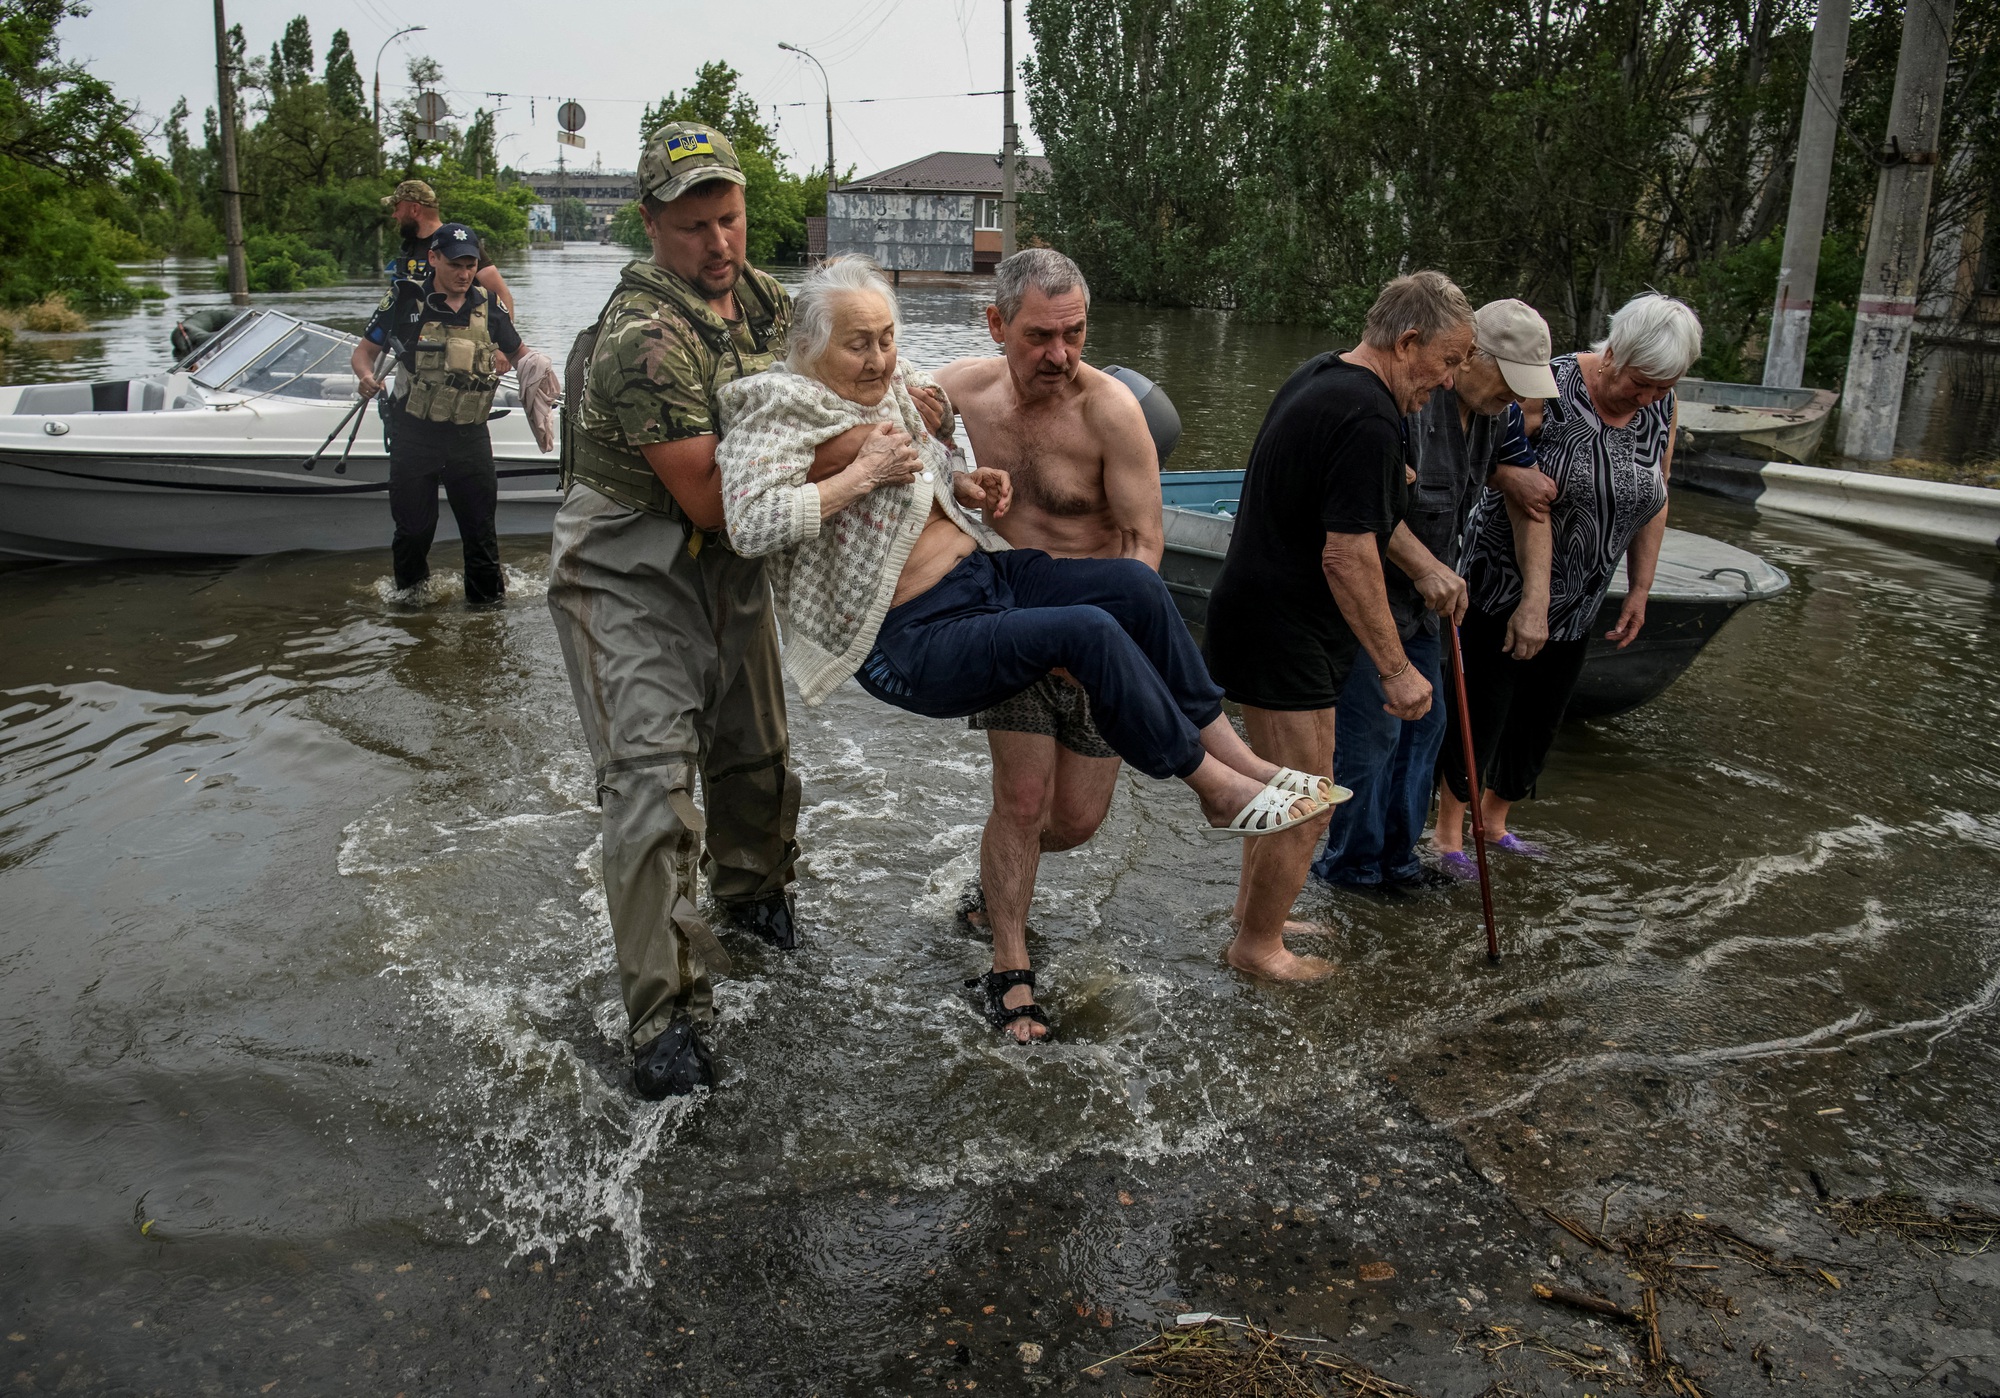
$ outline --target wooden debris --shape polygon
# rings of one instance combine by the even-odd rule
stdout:
[[[1613,1243],[1581,1223],[1542,1207],[1540,1211],[1551,1221],[1587,1245],[1608,1254],[1615,1254],[1619,1249]]]
[[[1666,1365],[1667,1359],[1663,1340],[1659,1326],[1659,1311],[1657,1289],[1650,1286],[1644,1289],[1638,1315],[1645,1333],[1648,1364],[1657,1369]]]
[[[1608,1299],[1545,1283],[1534,1283],[1531,1288],[1534,1295],[1544,1300],[1616,1319],[1629,1324],[1640,1324],[1640,1315]]]
[[[1334,1349],[1323,1339],[1286,1335],[1246,1322],[1217,1317],[1206,1323],[1167,1330],[1142,1345],[1094,1364],[1093,1368],[1119,1361],[1134,1373],[1151,1378],[1151,1393],[1166,1398],[1326,1398],[1338,1394],[1362,1395],[1366,1398],[1422,1398],[1416,1391],[1386,1378]]]
[[[2000,1238],[2000,1215],[1962,1201],[1941,1214],[1914,1195],[1892,1191],[1859,1199],[1834,1201],[1824,1209],[1851,1237],[1874,1231],[1886,1232],[1914,1244],[1939,1242],[1945,1251],[1961,1255],[1976,1255],[1991,1249]]]
[[[1615,1368],[1602,1357],[1607,1352],[1596,1346],[1597,1357],[1565,1347],[1537,1333],[1502,1325],[1490,1325],[1475,1334],[1474,1343],[1489,1362],[1494,1362],[1498,1355],[1515,1348],[1538,1353],[1558,1368],[1574,1377],[1604,1384],[1639,1386],[1645,1382],[1644,1375],[1627,1369]]]

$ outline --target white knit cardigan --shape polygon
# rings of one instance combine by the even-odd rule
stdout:
[[[908,389],[934,386],[929,374],[899,366],[883,404],[871,408],[843,399],[822,383],[780,366],[724,384],[718,394],[722,432],[716,452],[727,531],[737,553],[764,558],[777,609],[787,624],[783,663],[808,705],[816,705],[857,670],[871,651],[905,562],[927,521],[932,501],[985,552],[1005,550],[1007,543],[960,507],[952,493],[952,460],[943,444],[926,430]],[[895,421],[914,439],[922,461],[920,478],[905,485],[880,487],[822,521],[819,487],[806,481],[816,447],[854,427],[883,421]]]

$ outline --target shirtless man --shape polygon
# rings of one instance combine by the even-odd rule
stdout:
[[[1155,447],[1138,402],[1122,384],[1082,362],[1090,290],[1075,262],[1051,249],[1019,251],[997,266],[995,303],[987,308],[988,328],[1002,355],[956,361],[936,373],[958,413],[978,464],[1011,474],[1012,508],[987,522],[1010,543],[1062,557],[1134,557],[1158,569],[1163,547],[1162,501]],[[1025,929],[1041,853],[1073,849],[1093,836],[1110,807],[1120,763],[1091,720],[1088,700],[1077,685],[1056,673],[1013,699],[972,717],[970,725],[987,731],[993,759],[993,804],[981,844],[980,882],[995,971],[1030,969]],[[1047,1036],[1046,1025],[1020,1017],[1007,1028],[1022,1043]],[[1018,985],[1004,999],[1009,1008],[1033,1001],[1032,988]],[[980,900],[972,898],[967,920],[976,924]]]

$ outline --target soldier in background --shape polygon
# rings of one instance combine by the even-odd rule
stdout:
[[[642,214],[654,255],[628,265],[603,313],[572,353],[567,396],[576,409],[564,445],[565,498],[554,525],[549,598],[596,775],[603,830],[603,875],[629,1023],[635,1091],[653,1100],[713,1083],[713,1068],[697,1027],[712,1019],[711,976],[726,972],[729,960],[695,907],[697,860],[705,847],[710,892],[727,916],[784,950],[796,945],[791,898],[799,783],[790,765],[777,636],[762,562],[736,556],[722,530],[714,392],[723,382],[767,368],[785,350],[790,300],[774,280],[747,264],[744,177],[727,137],[705,126],[675,122],[653,134],[639,162]],[[700,776],[706,816],[692,798]]]
[[[390,209],[403,241],[397,254],[388,266],[392,296],[397,282],[407,280],[423,283],[428,293],[431,274],[429,251],[432,240],[442,224],[438,199],[432,187],[422,180],[402,180],[381,202]],[[514,311],[514,298],[503,276],[483,250],[479,254],[476,283],[511,316]]]

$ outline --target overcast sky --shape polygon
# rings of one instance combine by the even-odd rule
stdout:
[[[999,88],[1003,67],[1003,0],[535,0],[489,0],[464,7],[462,20],[443,21],[444,6],[379,0],[228,0],[228,19],[244,27],[252,55],[267,53],[290,17],[303,12],[310,22],[318,67],[334,30],[347,29],[366,83],[379,45],[401,26],[422,22],[430,28],[392,44],[381,64],[384,105],[404,94],[407,56],[427,52],[444,66],[448,99],[459,118],[499,102],[500,157],[519,168],[554,167],[557,101],[572,96],[586,108],[585,149],[568,157],[629,170],[638,156],[637,124],[644,104],[690,83],[703,61],[726,60],[743,75],[743,88],[779,120],[779,140],[796,172],[819,167],[826,160],[823,92],[817,68],[776,47],[781,39],[813,51],[828,71],[835,101],[835,156],[843,173],[851,163],[863,174],[938,150],[997,150],[1001,140],[1000,96],[944,96]],[[196,115],[215,102],[212,8],[198,0],[93,0],[93,14],[63,24],[64,55],[83,62],[157,122],[183,94]],[[1038,151],[1023,97],[1016,97],[1024,150]],[[1031,50],[1018,2],[1015,17],[1017,58]]]

